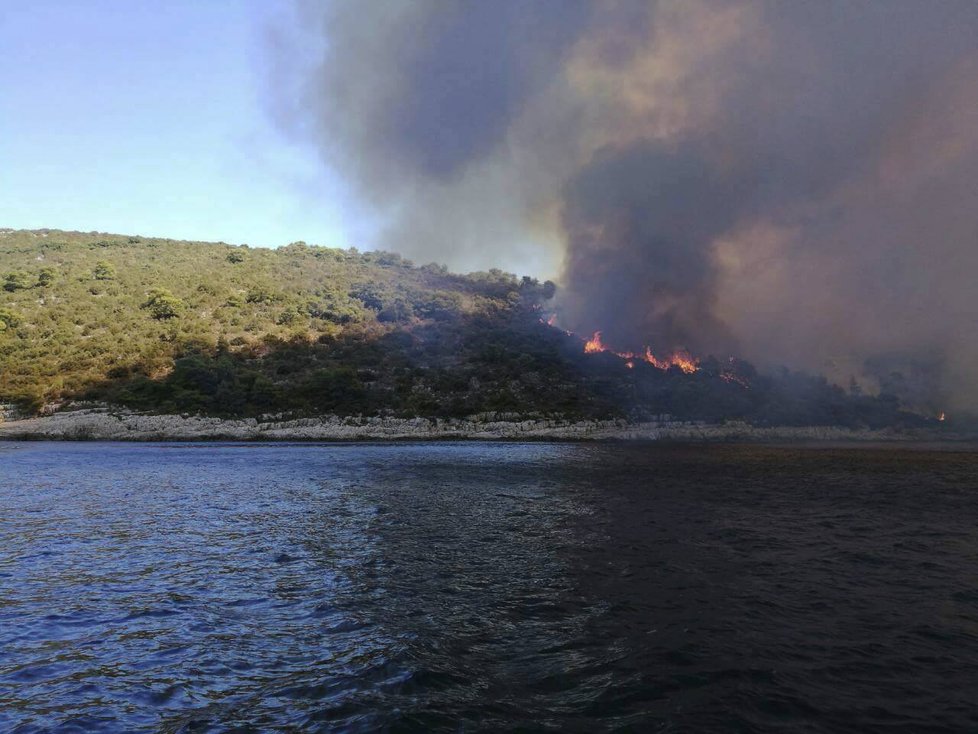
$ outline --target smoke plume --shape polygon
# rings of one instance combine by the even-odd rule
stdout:
[[[379,245],[467,269],[497,265],[524,271],[550,261],[559,269],[561,324],[580,333],[600,329],[616,348],[688,349],[822,371],[845,383],[852,377],[878,388],[921,379],[919,403],[978,409],[978,4],[970,0],[858,2],[843,0],[392,0],[381,3],[335,0],[297,3],[297,25],[277,59],[290,80],[279,100],[291,123],[316,142],[325,158],[385,222]]]

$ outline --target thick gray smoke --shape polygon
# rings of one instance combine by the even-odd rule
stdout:
[[[886,388],[915,381],[921,405],[978,408],[978,3],[971,0],[659,0],[391,0],[373,3],[339,0],[298,5],[301,28],[279,54],[291,78],[290,118],[318,143],[324,157],[387,222],[381,245],[467,269],[497,265],[523,271],[551,258],[560,271],[562,325],[581,332],[602,329],[606,341],[619,348],[679,347],[822,371],[845,383],[851,377]]]

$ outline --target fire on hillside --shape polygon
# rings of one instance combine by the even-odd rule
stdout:
[[[644,352],[639,353],[629,352],[618,352],[605,345],[601,338],[601,331],[595,331],[591,338],[585,341],[584,348],[585,353],[592,353],[609,352],[620,357],[633,367],[637,361],[643,361],[659,369],[666,370],[672,367],[676,367],[686,374],[691,374],[699,370],[699,360],[690,355],[686,350],[680,349],[674,351],[666,357],[656,357],[651,348],[646,346]]]
[[[571,331],[563,330],[568,335],[583,340],[583,350],[585,354],[611,354],[623,360],[627,369],[634,369],[637,364],[643,363],[663,371],[675,368],[688,376],[701,371],[701,360],[685,349],[676,349],[664,356],[657,356],[649,345],[642,352],[618,351],[603,342],[601,330],[595,331],[590,338],[583,338]],[[718,376],[727,383],[735,383],[746,389],[750,389],[750,382],[734,370],[722,369]],[[553,314],[546,318],[540,318],[541,322],[554,328],[561,328],[556,326],[556,315]],[[731,356],[728,361],[733,365],[737,360]]]

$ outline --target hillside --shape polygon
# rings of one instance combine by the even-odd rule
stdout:
[[[438,265],[416,265],[392,253],[333,249],[296,243],[277,249],[78,232],[0,230],[0,402],[13,402],[29,410],[66,399],[97,399],[146,411],[248,416],[269,413],[459,417],[487,411],[574,417],[642,419],[664,413],[695,420],[743,419],[762,425],[812,425],[883,426],[922,420],[901,412],[895,398],[851,395],[819,378],[786,372],[761,377],[749,363],[703,359],[695,372],[626,361],[612,353],[585,354],[581,338],[543,323],[555,286],[494,271],[457,276]]]
[[[387,410],[424,414],[544,408],[587,412],[591,408],[557,353],[558,341],[533,313],[553,287],[499,272],[455,276],[436,265],[417,267],[392,253],[344,251],[296,243],[276,250],[146,238],[50,231],[14,232],[0,233],[0,399],[34,406],[72,396],[100,397],[142,408],[229,413],[298,410],[353,412]]]

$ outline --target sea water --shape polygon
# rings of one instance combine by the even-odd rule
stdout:
[[[0,443],[0,732],[391,731],[977,731],[978,711],[978,452],[900,448],[460,443],[323,445]]]

